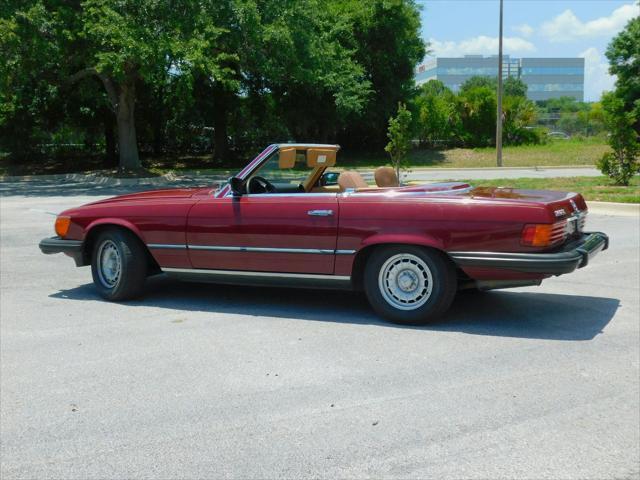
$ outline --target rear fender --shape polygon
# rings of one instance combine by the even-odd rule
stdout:
[[[423,246],[440,250],[444,250],[444,246],[442,240],[433,236],[424,234],[376,234],[365,239],[362,243],[360,249],[361,249],[375,245],[390,244],[401,244]]]

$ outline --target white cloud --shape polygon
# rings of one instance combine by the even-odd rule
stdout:
[[[520,25],[511,27],[513,30],[519,33],[523,36],[527,38],[531,36],[534,32],[534,28],[529,25],[525,23],[525,24]]]
[[[458,42],[452,41],[439,41],[432,38],[429,40],[430,44],[431,55],[439,57],[457,57],[469,54],[475,54],[490,55],[498,53],[498,37],[479,36]],[[503,51],[508,54],[527,53],[536,51],[534,44],[524,39],[517,37],[503,37]]]
[[[551,42],[568,42],[584,38],[588,38],[602,36],[612,36],[622,29],[630,19],[640,15],[640,9],[635,2],[631,4],[623,5],[616,9],[608,16],[585,22],[576,17],[572,10],[568,9],[563,12],[552,19],[543,23],[540,28],[540,33]]]
[[[606,60],[595,47],[591,47],[578,55],[585,58],[585,101],[595,101],[599,100],[603,92],[612,90],[614,88],[615,76],[610,75],[608,71],[609,66]]]

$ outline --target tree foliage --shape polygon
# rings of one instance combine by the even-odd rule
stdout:
[[[611,42],[605,52],[610,64],[609,73],[617,76],[616,89],[618,97],[624,100],[627,112],[633,111],[636,118],[635,127],[636,131],[640,136],[640,15],[628,21],[626,26]]]
[[[411,133],[411,125],[412,115],[403,103],[399,103],[398,108],[397,115],[389,119],[387,136],[389,140],[384,150],[390,155],[392,164],[396,171],[397,178],[400,179],[400,169],[406,166],[406,156],[410,149],[412,140]]]
[[[460,135],[461,127],[460,111],[458,101],[454,93],[438,80],[431,80],[421,86],[415,101],[415,109],[417,113],[417,135],[421,142],[434,147],[455,143]]]
[[[604,95],[602,101],[604,123],[609,133],[608,140],[613,152],[606,153],[598,164],[601,171],[613,179],[618,185],[628,185],[630,180],[640,169],[640,24],[640,16],[629,21],[624,30],[619,33],[609,44],[606,54],[610,62],[610,72],[617,75],[616,90]]]
[[[299,140],[328,141],[344,140],[358,147],[383,137],[387,121],[398,101],[409,101],[413,85],[413,67],[424,55],[418,8],[414,0],[230,0],[222,2],[215,0],[176,2],[169,0],[7,0],[0,13],[0,138],[2,149],[21,156],[30,155],[37,146],[63,137],[74,142],[108,144],[117,136],[121,166],[139,166],[138,149],[160,153],[170,150],[212,151],[220,162],[267,141]]]
[[[618,95],[618,92],[609,92],[604,95],[602,100],[605,124],[610,134],[609,141],[612,151],[605,154],[599,162],[598,166],[604,174],[610,177],[619,185],[628,185],[632,177],[640,171],[640,146],[637,133],[633,127],[637,120],[636,111],[628,111],[624,97]]]

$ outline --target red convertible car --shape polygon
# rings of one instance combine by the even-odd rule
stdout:
[[[601,232],[585,233],[584,229],[587,207],[581,194],[572,193],[475,187],[465,183],[440,183],[401,187],[393,170],[385,166],[375,171],[376,186],[369,186],[356,171],[331,172],[337,160],[338,145],[310,144],[273,144],[263,151],[229,182],[216,187],[157,190],[114,197],[62,212],[55,221],[56,237],[45,239],[39,244],[43,254],[62,252],[74,258],[77,266],[91,265],[93,280],[99,293],[108,300],[124,300],[140,295],[146,276],[159,273],[191,281],[307,287],[348,288],[365,291],[373,308],[386,319],[403,324],[423,324],[445,313],[459,289],[481,290],[536,285],[549,276],[565,274],[587,265],[593,256],[608,246],[608,237]]]

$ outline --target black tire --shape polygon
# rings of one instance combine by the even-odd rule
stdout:
[[[135,298],[141,294],[147,274],[147,253],[140,241],[134,234],[126,230],[114,228],[101,232],[94,243],[91,262],[93,281],[100,295],[107,300],[114,301],[120,301]],[[115,269],[103,268],[100,259],[108,255],[107,260],[116,258],[114,251],[118,253],[115,262],[119,262],[118,275],[114,274]]]
[[[370,256],[365,267],[364,278],[365,292],[372,307],[382,317],[394,323],[406,325],[423,325],[435,320],[447,311],[455,296],[457,289],[456,273],[454,267],[444,254],[435,250],[409,245],[380,247]],[[410,289],[406,292],[403,288]]]

